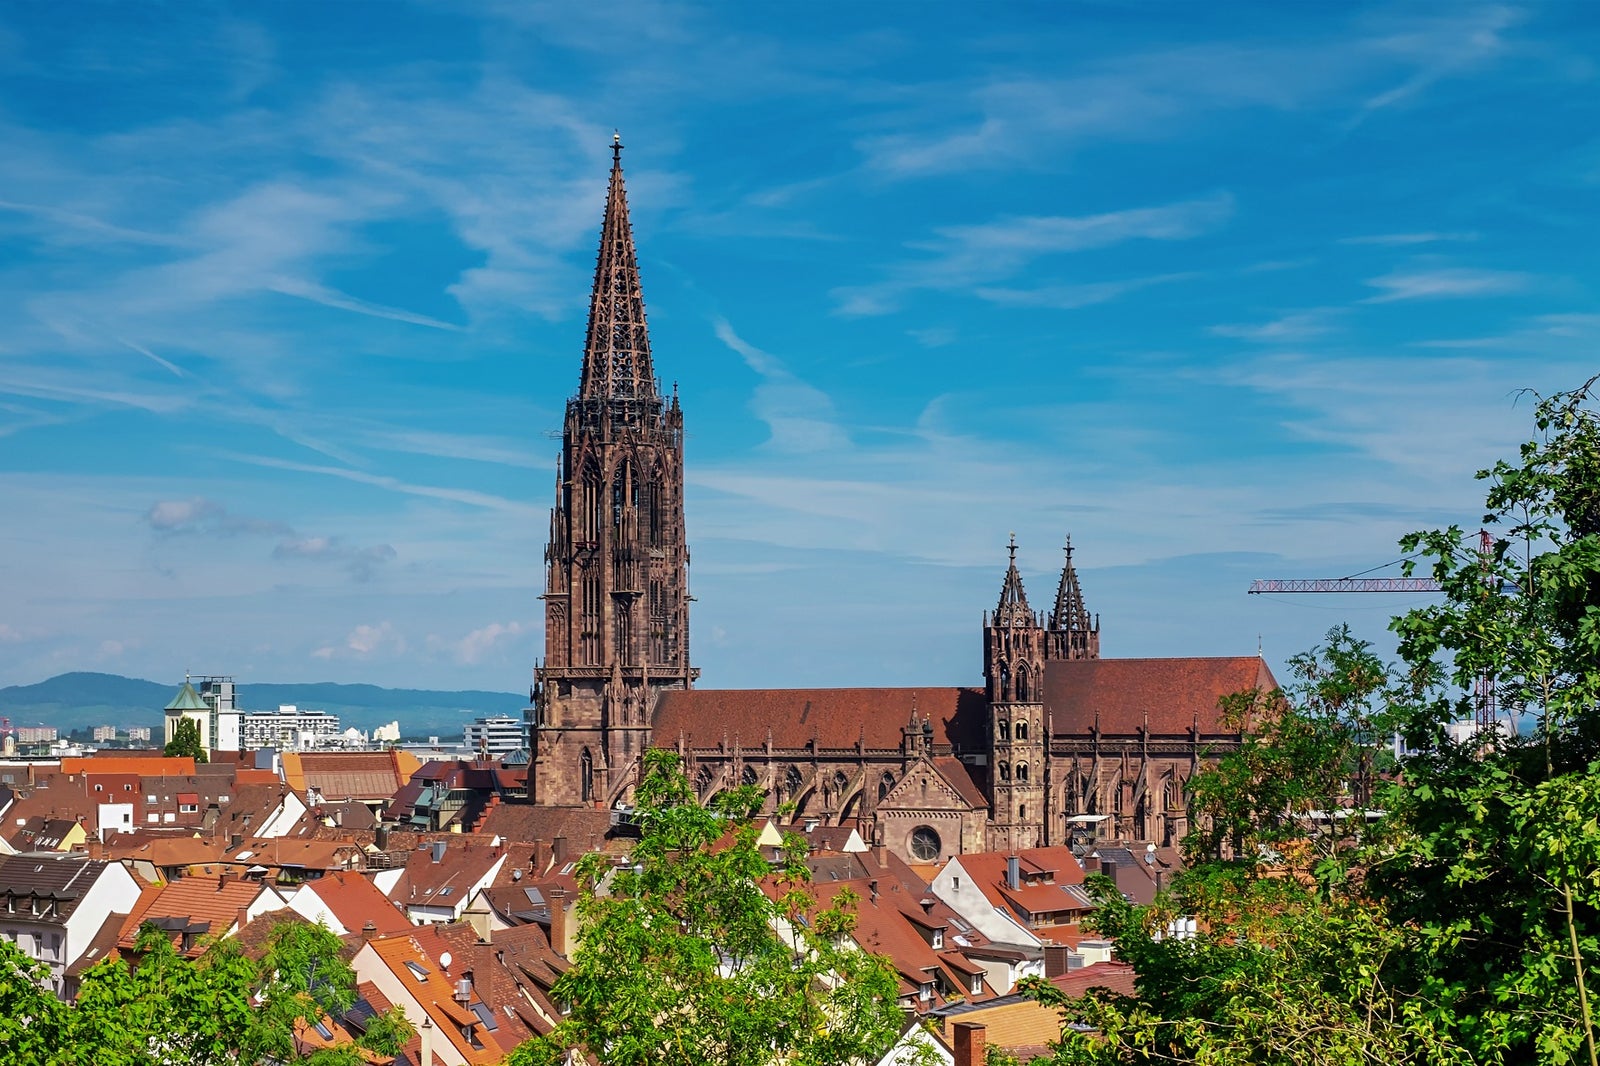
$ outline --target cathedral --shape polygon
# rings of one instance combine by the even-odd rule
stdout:
[[[676,391],[665,397],[655,376],[622,169],[620,140],[615,142],[577,395],[568,400],[545,562],[546,643],[528,710],[529,798],[546,806],[622,806],[628,802],[643,751],[652,746],[677,751],[702,800],[741,783],[763,787],[771,810],[787,804],[796,823],[852,827],[911,862],[936,862],[958,854],[1059,844],[1173,845],[1188,829],[1188,780],[1206,759],[1237,745],[1239,737],[1219,720],[1218,700],[1229,692],[1277,686],[1260,657],[1101,659],[1099,617],[1087,611],[1069,540],[1054,600],[1044,612],[1030,606],[1011,541],[995,607],[981,617],[982,686],[732,690],[699,688],[689,649],[688,547],[684,509],[683,412]]]

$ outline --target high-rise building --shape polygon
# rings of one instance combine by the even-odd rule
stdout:
[[[464,727],[464,745],[472,753],[485,752],[492,756],[499,756],[522,749],[524,745],[524,721],[510,715],[497,715],[475,719]]]
[[[107,742],[115,740],[117,735],[118,730],[115,726],[107,725],[103,725],[94,728],[92,732],[93,739],[97,742]]]

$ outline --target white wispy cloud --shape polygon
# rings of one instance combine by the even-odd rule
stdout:
[[[1338,243],[1348,245],[1405,246],[1445,242],[1469,242],[1478,240],[1480,235],[1474,231],[1441,232],[1437,231],[1422,231],[1418,232],[1401,232],[1355,236],[1340,239]]]
[[[162,500],[151,505],[144,517],[146,524],[157,533],[165,535],[280,535],[294,532],[286,523],[233,513],[221,503],[204,497]]]
[[[1368,298],[1367,303],[1381,303],[1420,299],[1447,299],[1512,293],[1527,289],[1535,279],[1527,273],[1469,268],[1439,268],[1435,269],[1401,270],[1367,280],[1366,284],[1381,291],[1378,295]]]
[[[906,295],[917,290],[946,291],[972,289],[987,291],[996,302],[1041,300],[995,288],[993,284],[1010,277],[1042,257],[1103,248],[1135,240],[1182,241],[1214,230],[1225,223],[1234,209],[1232,196],[1222,193],[1204,198],[1081,216],[1028,216],[999,218],[990,223],[936,227],[933,238],[910,246],[928,255],[889,266],[887,279],[875,284],[835,289],[841,314],[874,315],[892,312]],[[1114,287],[1078,292],[1088,302],[1101,302],[1121,293]],[[1125,286],[1120,292],[1176,278],[1174,274],[1155,278],[1105,284]],[[1045,295],[1057,301],[1074,296],[1068,287]]]
[[[474,665],[482,662],[493,653],[515,643],[518,639],[534,632],[536,627],[530,623],[514,620],[505,623],[494,622],[474,630],[455,642],[453,649],[456,661],[468,665]]]
[[[531,518],[543,513],[538,509],[520,502],[473,490],[411,483],[395,477],[336,467],[302,463],[266,456],[235,453],[220,453],[220,457],[262,467],[329,476],[403,494],[447,501]]]
[[[1154,286],[1198,278],[1199,274],[1186,272],[1094,283],[1064,284],[1025,289],[994,287],[980,287],[974,292],[980,299],[1003,306],[1052,308],[1068,310],[1110,302],[1130,293]]]
[[[832,402],[826,394],[794,376],[778,358],[744,341],[726,320],[718,316],[713,319],[714,334],[762,378],[751,400],[752,411],[767,424],[770,435],[768,445],[776,450],[793,453],[804,453],[845,446],[849,441],[837,422]]]
[[[403,654],[407,647],[407,641],[389,620],[376,624],[361,624],[352,629],[340,642],[323,645],[311,652],[311,658],[325,661],[340,658],[371,659],[378,656],[397,656]]]
[[[1304,341],[1326,334],[1332,329],[1330,319],[1333,313],[1326,308],[1287,313],[1269,321],[1251,324],[1223,324],[1211,326],[1208,331],[1213,335],[1262,343],[1280,343]]]

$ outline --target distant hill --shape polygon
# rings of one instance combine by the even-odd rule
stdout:
[[[237,702],[243,710],[272,710],[285,703],[340,715],[345,725],[367,730],[398,718],[406,735],[459,736],[460,728],[473,717],[495,713],[520,714],[528,699],[524,694],[472,690],[460,691],[390,689],[368,684],[307,683],[285,684],[240,682],[237,687]],[[31,685],[0,688],[0,714],[10,718],[14,725],[54,725],[64,734],[73,729],[109,724],[124,728],[133,725],[161,726],[161,711],[171,700],[179,686],[103,673],[71,672]]]

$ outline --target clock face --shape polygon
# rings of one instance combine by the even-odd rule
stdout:
[[[910,841],[910,849],[913,857],[920,861],[927,862],[935,861],[941,853],[941,840],[937,833],[930,827],[922,826],[913,831]]]

